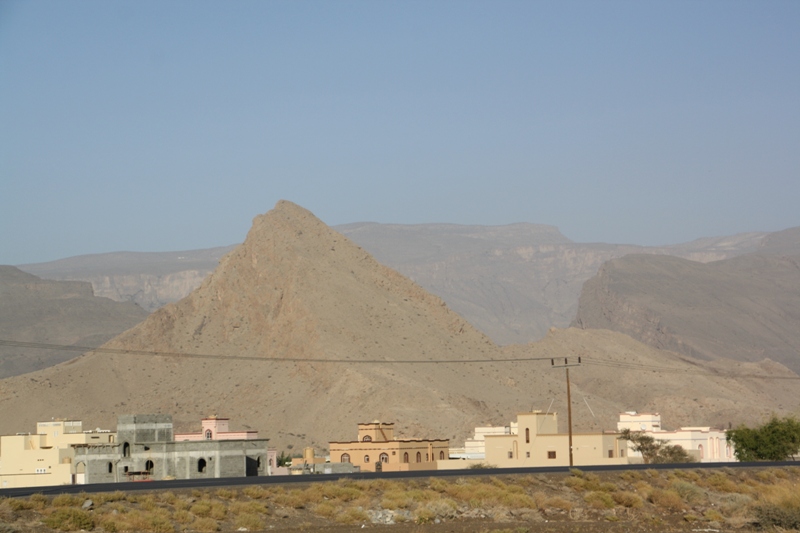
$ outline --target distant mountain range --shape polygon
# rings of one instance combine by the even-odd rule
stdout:
[[[266,432],[277,446],[325,445],[330,440],[350,439],[356,423],[374,419],[397,422],[400,435],[464,439],[476,425],[505,424],[518,411],[537,408],[566,412],[563,371],[550,369],[550,358],[583,358],[583,366],[572,373],[575,429],[612,429],[620,410],[660,411],[666,425],[724,425],[758,421],[772,412],[784,414],[798,409],[800,378],[779,362],[742,362],[729,359],[701,360],[648,346],[618,332],[574,328],[548,331],[544,338],[532,344],[501,347],[417,283],[377,261],[368,252],[291,202],[279,202],[273,210],[257,218],[244,243],[224,256],[217,267],[186,298],[159,308],[140,323],[97,350],[56,366],[0,381],[0,433],[30,427],[36,420],[57,416],[81,418],[94,425],[111,425],[119,413],[165,412],[174,414],[178,429],[194,424],[199,417],[217,413]],[[445,227],[447,239],[457,242],[462,254],[444,261],[443,269],[514,250],[521,270],[550,262],[581,264],[573,272],[588,268],[555,229],[521,225],[502,228],[505,241],[494,247],[460,227]],[[695,246],[694,254],[736,255],[746,248],[758,248],[766,235],[752,235]],[[519,233],[549,241],[524,254],[514,244]],[[515,287],[512,276],[479,271],[477,279],[497,278],[506,287]],[[443,253],[439,235],[422,255],[429,261]],[[344,231],[370,235],[370,228],[347,226]]]
[[[726,237],[701,239],[690,243],[661,247],[644,247],[629,245],[572,242],[551,226],[532,224],[516,224],[504,226],[469,226],[445,224],[399,225],[356,223],[334,228],[370,253],[380,262],[407,276],[444,300],[450,307],[499,344],[523,343],[541,339],[551,327],[567,327],[576,316],[579,295],[584,282],[594,276],[605,261],[633,253],[664,254],[702,262],[716,261],[764,249],[785,249],[786,243],[777,234],[749,233]],[[156,253],[121,252],[81,256],[45,263],[21,265],[22,270],[47,279],[89,281],[97,295],[120,301],[132,301],[149,311],[179,300],[190,293],[217,265],[221,257],[236,246],[202,250]]]
[[[72,346],[97,346],[144,320],[149,314],[132,302],[116,302],[109,299],[94,296],[91,285],[87,282],[44,280],[11,266],[0,266],[0,339]],[[0,344],[0,378],[24,373],[48,367],[75,357],[81,353],[70,350],[34,350]]]

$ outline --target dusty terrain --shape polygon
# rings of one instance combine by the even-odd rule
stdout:
[[[800,382],[792,372],[776,363],[697,362],[671,352],[651,348],[618,333],[572,329],[551,331],[544,340],[529,345],[500,348],[418,284],[375,261],[369,254],[295,204],[280,202],[272,211],[256,218],[244,244],[229,253],[196,291],[176,304],[167,305],[105,346],[125,353],[94,352],[52,368],[0,382],[0,433],[27,431],[38,421],[58,417],[82,419],[88,427],[114,428],[118,414],[158,412],[174,414],[177,430],[196,429],[200,418],[212,414],[231,417],[234,429],[258,429],[279,448],[311,445],[324,450],[328,442],[353,439],[357,423],[377,419],[396,422],[400,437],[450,438],[456,446],[478,425],[507,425],[517,412],[536,409],[559,411],[563,427],[566,413],[564,371],[550,369],[550,357],[584,357],[585,365],[572,371],[575,431],[614,429],[620,410],[659,411],[666,427],[755,423],[772,413],[786,414],[798,409]]]
[[[207,490],[187,490],[32,497],[0,501],[0,528],[6,532],[19,532],[82,529],[104,532],[151,531],[156,533],[234,531],[327,531],[332,533],[367,530],[400,533],[473,533],[494,531],[506,533],[547,532],[699,531],[750,530],[765,528],[791,529],[800,525],[800,498],[795,487],[800,480],[800,467],[706,470],[648,470],[593,474],[574,469],[571,474],[545,474],[459,477],[442,479],[347,481]]]

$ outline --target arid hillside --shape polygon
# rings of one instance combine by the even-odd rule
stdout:
[[[782,363],[796,372],[800,370],[800,256],[786,257],[757,254],[750,254],[726,260],[705,264],[664,256],[631,255],[605,263],[599,274],[584,285],[574,325],[587,328],[604,328],[622,332],[656,348],[667,349],[701,359],[711,360],[721,358],[752,362],[768,359]]]
[[[144,320],[148,313],[132,302],[118,302],[95,296],[88,282],[44,280],[13,267],[0,265],[0,339],[71,346],[95,346],[103,343]],[[0,345],[0,378],[21,374],[54,365],[80,354],[70,350],[34,350],[7,345]]]
[[[199,418],[213,413],[231,417],[234,425],[260,430],[278,446],[313,444],[324,448],[328,441],[354,438],[357,423],[375,419],[397,422],[400,435],[464,440],[476,425],[507,424],[517,412],[537,408],[565,412],[564,371],[550,368],[550,357],[584,357],[585,365],[572,371],[576,430],[612,429],[619,410],[659,410],[668,426],[755,422],[771,412],[784,413],[798,409],[799,387],[795,375],[777,363],[704,364],[646,346],[623,335],[607,331],[552,330],[542,342],[500,348],[420,286],[385,266],[302,208],[282,200],[270,213],[257,217],[244,243],[222,259],[218,268],[187,298],[159,309],[139,325],[112,340],[100,350],[51,368],[0,382],[0,432],[24,431],[38,420],[59,417],[81,418],[90,426],[112,427],[120,413],[164,412],[173,414],[179,429],[197,426]]]
[[[379,262],[396,270],[445,301],[447,305],[498,344],[519,344],[542,339],[550,327],[567,327],[575,317],[582,284],[596,274],[605,261],[633,253],[666,254],[702,262],[716,261],[755,251],[776,254],[784,251],[790,230],[774,234],[748,233],[731,236],[699,239],[689,243],[660,247],[645,247],[622,244],[575,243],[552,226],[524,223],[499,226],[471,226],[451,224],[398,225],[394,224],[354,223],[334,228],[374,256]],[[49,279],[90,281],[97,295],[121,301],[133,301],[150,311],[179,300],[196,288],[232,247],[162,253],[118,252],[74,257],[46,263],[21,265],[22,270]]]

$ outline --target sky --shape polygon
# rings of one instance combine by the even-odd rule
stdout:
[[[285,198],[308,209],[329,225],[366,221],[406,224],[438,222],[489,225],[529,222],[554,225],[574,241],[661,245],[750,231],[775,231],[800,225],[800,1],[784,1],[446,1],[96,1],[0,0],[0,264],[22,264],[111,251],[176,251],[241,243],[254,218]]]

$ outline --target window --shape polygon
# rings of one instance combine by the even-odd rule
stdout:
[[[201,457],[198,461],[198,472],[201,473],[205,473],[207,464],[206,460],[202,458]]]
[[[525,441],[526,443],[530,443],[530,432],[529,428],[526,428],[525,431]]]
[[[130,446],[128,442],[125,442],[123,445],[123,457],[130,457]]]
[[[205,440],[212,440],[212,431],[209,429],[205,431]]]
[[[107,467],[107,472],[109,473],[113,473],[113,464],[112,462],[108,462]]]
[[[512,459],[513,457],[513,453],[514,452],[511,451],[507,452],[508,458],[508,459]]]
[[[365,455],[364,458],[363,462],[365,463],[369,463],[370,462],[370,458],[369,455]]]
[[[351,459],[350,458],[349,454],[345,453],[341,456],[340,462],[345,463],[349,463]]]
[[[703,445],[699,443],[698,447],[700,458],[701,459],[705,458],[704,457],[704,452]]]
[[[445,460],[445,455],[443,451],[440,451],[439,455],[439,459],[441,460]]]
[[[366,435],[362,438],[362,442],[370,442],[372,441],[372,437],[370,435]]]
[[[526,454],[526,458],[530,458],[530,451],[527,451]]]
[[[152,474],[154,469],[154,462],[151,460],[147,460],[145,464],[145,469],[148,473]]]
[[[548,459],[556,459],[556,451],[548,451]]]
[[[403,456],[403,461],[404,463],[408,463],[409,461],[409,456],[408,452],[405,452]]]
[[[381,453],[379,458],[380,462],[384,463],[388,463],[389,462],[389,458],[388,454],[384,453]]]
[[[416,455],[416,462],[419,463],[421,462],[421,452],[417,452]]]
[[[614,456],[614,451],[610,449],[608,451],[608,458],[613,458]]]

